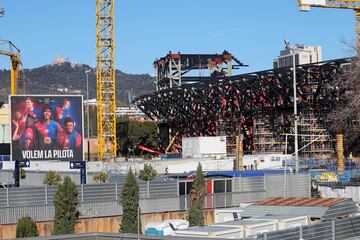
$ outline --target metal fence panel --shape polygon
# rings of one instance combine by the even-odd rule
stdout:
[[[344,239],[352,237],[360,237],[360,217],[355,217],[357,218],[352,218],[341,220],[335,220],[334,223],[335,227],[334,225],[335,235],[336,239]]]
[[[84,197],[83,201],[87,201],[91,202],[96,201],[115,201],[116,199],[116,185],[114,184],[85,184],[84,186],[83,184]]]
[[[264,176],[259,176],[261,177],[246,177],[240,178],[240,192],[259,191],[264,190],[265,188]]]
[[[173,181],[167,182],[163,181],[165,182],[150,182],[149,185],[149,189],[150,197],[158,197],[156,198],[163,197],[174,197],[178,195],[177,190],[177,181]]]
[[[289,196],[292,197],[301,197],[306,196],[311,197],[311,182],[309,174],[305,174],[301,173],[299,174],[293,174],[289,176],[288,181],[288,188]]]
[[[142,198],[147,198],[148,196],[148,183],[143,181],[139,181],[141,182],[138,182],[139,188],[139,197]]]
[[[265,192],[264,190],[262,191],[249,192],[233,193],[232,200],[232,206],[237,206],[241,204],[239,203],[249,203],[258,201],[266,199],[265,198]]]
[[[352,238],[354,239],[360,237],[360,216],[356,217],[345,219],[334,220],[321,223],[298,227],[294,229],[289,229],[278,231],[265,233],[257,235],[257,239],[266,240],[275,240],[279,239],[286,240],[296,240],[300,239],[307,240],[313,239],[326,240],[331,239],[336,240],[340,240]]]
[[[31,205],[46,204],[45,197],[45,188],[43,187],[32,187],[30,188],[9,188],[9,192],[10,204],[12,206],[27,205]]]
[[[122,208],[118,202],[119,201],[106,201],[100,202],[102,201],[97,201],[95,202],[83,202],[79,208],[80,216],[80,218],[98,217],[103,216],[117,216],[122,215]]]
[[[157,198],[141,199],[140,201],[141,213],[160,212],[175,211],[179,211],[180,209],[180,201],[178,197],[174,198],[174,197],[170,198]]]
[[[17,223],[20,218],[27,216],[31,217],[33,220],[38,221],[45,221],[52,220],[54,216],[54,210],[53,205],[35,205],[29,206],[22,206],[12,207],[0,208],[0,224]]]
[[[6,207],[7,205],[7,189],[0,189],[0,207]]]

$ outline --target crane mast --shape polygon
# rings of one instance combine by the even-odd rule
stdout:
[[[312,7],[326,8],[341,9],[350,9],[354,10],[355,16],[355,28],[356,38],[355,36],[356,49],[358,50],[360,46],[360,0],[297,0],[298,5],[300,10],[303,11],[310,11],[311,6]]]
[[[96,70],[97,104],[97,115],[98,137],[98,160],[108,161],[116,157],[116,108],[115,85],[115,75],[114,52],[115,48],[114,35],[114,0],[96,0]]]
[[[12,96],[13,95],[17,94],[18,90],[17,86],[18,82],[18,80],[20,77],[20,69],[21,65],[20,54],[20,50],[10,41],[4,40],[0,40],[0,45],[4,44],[8,45],[8,50],[0,50],[0,55],[4,55],[10,57],[10,72],[11,78],[10,76],[11,86],[10,84],[11,91],[10,91]]]

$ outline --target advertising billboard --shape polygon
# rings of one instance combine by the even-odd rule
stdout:
[[[83,105],[82,96],[62,96],[17,95],[15,96],[10,96],[11,139],[11,152],[12,160],[83,160]]]

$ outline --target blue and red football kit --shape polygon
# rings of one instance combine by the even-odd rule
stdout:
[[[20,144],[21,148],[24,150],[30,150],[32,147],[34,143],[35,138],[33,129],[30,127],[29,127],[25,129],[21,135]],[[30,141],[30,144],[26,145],[25,143],[27,139],[28,140]]]
[[[54,147],[55,146],[62,142],[63,130],[60,125],[60,124],[55,121],[51,120],[48,124],[40,122],[35,123],[35,127],[37,128],[39,135],[40,138],[39,145],[48,148]]]
[[[74,130],[72,133],[68,134],[64,134],[64,136],[63,143],[61,144],[63,149],[71,149],[80,148],[81,146],[81,135]]]
[[[64,119],[67,117],[71,117],[70,114],[70,113],[69,109],[64,108],[60,106],[59,106],[55,108],[55,120],[60,123],[63,128],[64,126]]]
[[[36,119],[40,120],[41,118],[41,110],[39,108],[35,108],[32,110],[26,109],[23,114],[31,117],[34,119]]]

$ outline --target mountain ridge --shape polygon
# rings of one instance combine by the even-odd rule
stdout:
[[[86,70],[93,69],[88,73],[89,83],[89,99],[96,98],[96,74],[94,69],[85,64],[73,64],[69,62],[65,62],[58,64],[52,64],[46,65],[36,68],[23,70],[24,75],[19,82],[18,89],[25,89],[25,93],[21,92],[21,94],[64,95],[83,95],[86,99]],[[116,69],[116,97],[118,106],[124,106],[129,105],[128,96],[130,90],[132,98],[155,90],[154,78],[147,74],[128,74]],[[0,101],[8,102],[8,96],[10,92],[10,71],[4,69],[0,71]]]

